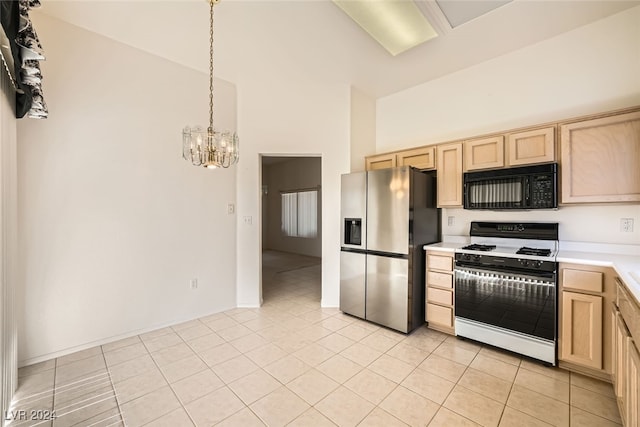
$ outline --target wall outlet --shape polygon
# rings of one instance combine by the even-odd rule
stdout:
[[[193,290],[197,289],[198,287],[198,279],[196,278],[190,280],[190,289]]]
[[[231,215],[235,213],[235,205],[232,203],[228,203],[227,208],[227,214]]]
[[[620,228],[621,232],[633,232],[634,223],[634,219],[632,218],[621,218],[620,221]]]
[[[454,226],[455,224],[455,216],[448,216],[448,223],[447,221],[448,226]]]
[[[252,216],[244,216],[244,224],[247,225],[252,225]]]

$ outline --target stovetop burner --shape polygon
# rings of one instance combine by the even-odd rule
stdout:
[[[462,248],[462,249],[480,251],[491,251],[495,249],[496,249],[496,245],[476,244],[472,244]]]
[[[521,247],[515,254],[530,255],[546,257],[550,256],[552,250],[548,249],[537,248]]]

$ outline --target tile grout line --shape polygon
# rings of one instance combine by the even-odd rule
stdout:
[[[56,358],[54,364],[54,372],[52,388],[52,404],[51,409],[53,414],[54,413],[55,415],[56,393],[56,385],[58,370],[58,358]],[[54,425],[53,420],[51,423],[52,427]]]
[[[141,342],[160,374],[166,382],[169,388],[176,399],[180,406],[187,415],[195,427],[197,424],[191,415],[175,392],[171,384],[153,356],[143,339],[140,337]],[[150,394],[158,390],[163,387],[158,388],[150,391],[141,396],[139,396],[130,401],[132,402]],[[170,411],[155,418],[145,423],[145,425],[157,420],[173,411]],[[189,345],[184,341],[180,335],[175,332],[172,327],[169,327],[180,339],[185,344],[193,351]],[[173,347],[179,345],[179,343],[172,346],[164,347],[166,348]],[[206,362],[202,361],[207,366]]]
[[[442,404],[439,405],[438,412],[442,407],[458,415],[475,423],[475,421],[471,420],[465,416],[455,411],[444,406],[447,400],[451,395],[460,381],[480,352],[481,348],[474,356],[470,363],[466,366],[464,370],[447,395],[443,400]],[[436,348],[434,348],[430,355],[434,353],[448,338],[447,336]],[[433,417],[429,422],[430,424],[433,420]],[[459,386],[463,387],[462,385]],[[437,411],[436,414],[437,416]]]
[[[118,414],[121,420],[123,425],[126,427],[126,423],[122,412],[120,404],[115,387],[115,385],[111,376],[111,372],[108,364],[107,363],[105,353],[103,348],[101,344],[100,348],[102,357],[104,361],[112,391],[116,402],[116,407],[118,411]]]

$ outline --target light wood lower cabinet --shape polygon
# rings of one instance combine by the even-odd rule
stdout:
[[[463,161],[462,155],[463,143],[452,143],[454,144],[437,145],[437,185],[438,189],[437,193],[438,203],[438,207],[462,207],[463,201],[462,187]]]
[[[565,361],[600,370],[602,366],[602,304],[603,300],[601,296],[590,295],[564,291],[562,295],[562,341],[560,358]]]
[[[561,140],[561,203],[640,202],[640,119],[640,111],[564,124],[560,126]]]
[[[620,322],[624,322],[617,308],[613,304],[612,311],[612,323],[613,327],[612,336],[612,374],[612,382],[614,389],[614,391],[619,400],[623,400],[623,396],[625,392],[625,357],[624,359],[625,351],[624,346],[625,342],[624,337],[626,336],[625,331],[626,328],[620,328]]]
[[[611,268],[567,263],[559,263],[559,316],[558,357],[560,367],[580,372],[584,374],[608,380],[613,370],[612,345],[615,326],[607,308],[614,302],[616,293],[615,274]]]
[[[626,385],[626,402],[625,409],[626,421],[625,425],[628,427],[640,427],[640,354],[632,339],[628,338],[627,370],[626,375],[627,380]]]
[[[454,275],[453,271],[454,265],[452,252],[432,250],[428,249],[426,252],[426,319],[429,328],[451,334],[455,334],[454,325]]]
[[[637,301],[627,293],[620,281],[617,286],[617,294],[616,303],[611,305],[612,309],[611,314],[614,324],[612,355],[614,363],[611,377],[618,405],[624,426],[629,427],[640,427],[640,354],[638,350],[638,321],[640,317],[640,307]]]

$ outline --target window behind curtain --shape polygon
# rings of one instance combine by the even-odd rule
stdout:
[[[317,204],[318,190],[305,190],[285,193],[281,193],[282,213],[282,231],[286,236],[295,237],[315,238],[317,235]]]

